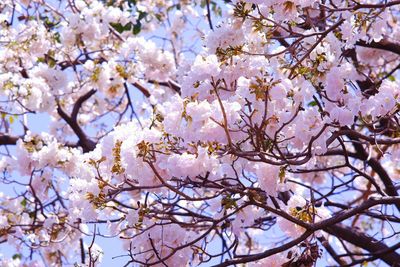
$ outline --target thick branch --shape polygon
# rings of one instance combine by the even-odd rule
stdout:
[[[383,167],[378,160],[372,157],[370,157],[363,147],[359,142],[358,138],[352,135],[348,135],[349,139],[353,141],[353,146],[359,159],[365,161],[378,175],[383,183],[384,184],[386,193],[390,196],[398,196],[398,194],[396,188],[395,188],[391,179],[387,172]],[[396,206],[400,212],[400,204],[397,203]]]
[[[369,43],[366,42],[361,40],[356,43],[356,45],[364,47],[373,48],[388,51],[395,53],[399,55],[400,55],[400,44],[393,43],[386,39],[382,39],[381,41],[377,42],[373,41]]]
[[[300,243],[310,236],[312,233],[311,231],[307,231],[304,233],[299,237],[289,242],[284,244],[281,246],[270,249],[260,253],[251,255],[241,258],[236,259],[228,260],[220,264],[215,265],[212,267],[222,267],[229,266],[237,264],[246,263],[256,261],[273,255],[284,251]]]
[[[354,130],[348,129],[340,129],[332,134],[332,135],[328,140],[332,141],[338,137],[344,135],[348,136],[349,137],[358,138],[367,141],[371,144],[373,145],[380,144],[388,144],[386,145],[400,144],[400,138],[396,138],[378,139],[374,137],[366,135],[363,134]]]
[[[20,137],[19,136],[15,136],[9,135],[2,133],[0,133],[0,145],[15,145],[17,141]]]
[[[141,84],[137,83],[133,83],[133,84],[138,90],[142,92],[145,97],[149,98],[151,95],[149,91],[144,87]]]
[[[79,98],[76,102],[73,108],[71,115],[71,119],[75,121],[77,121],[77,117],[80,109],[81,108],[83,103],[96,93],[96,90],[94,89],[92,89],[84,95]]]
[[[363,233],[357,231],[353,228],[343,225],[332,225],[325,229],[326,232],[335,236],[345,241],[363,249],[373,254],[380,253],[386,250],[386,253],[381,253],[380,257],[384,262],[391,266],[399,266],[396,264],[400,263],[400,255],[395,251],[391,251],[390,248],[383,243]]]
[[[171,88],[174,91],[179,94],[181,94],[181,89],[180,85],[175,82],[170,80],[165,82],[160,82],[153,80],[149,80],[148,82],[152,84],[156,84],[167,87]]]
[[[207,18],[209,25],[210,29],[213,30],[213,26],[211,16],[210,4],[210,0],[206,0],[207,14]]]
[[[341,266],[346,264],[346,262],[340,258],[334,249],[329,243],[324,236],[319,236],[318,239],[327,251],[336,262]]]
[[[400,198],[394,198],[386,197],[377,199],[372,198],[361,205],[343,213],[340,213],[329,219],[310,225],[310,230],[305,231],[301,236],[281,246],[270,249],[260,253],[241,257],[236,259],[229,260],[214,266],[228,266],[236,264],[245,263],[259,260],[284,251],[299,244],[316,231],[321,229],[344,240],[368,251],[372,253],[380,253],[385,250],[389,252],[380,258],[391,265],[400,261],[400,255],[390,250],[384,243],[366,235],[355,231],[350,228],[350,230],[345,226],[335,224],[342,221],[375,205],[382,204],[392,204],[400,202]],[[363,241],[358,240],[359,236]],[[356,240],[355,243],[351,240]]]
[[[96,144],[94,141],[90,140],[88,136],[87,136],[79,125],[77,121],[77,116],[79,112],[79,110],[84,102],[90,98],[96,91],[97,90],[92,89],[84,95],[79,98],[75,104],[73,108],[73,110],[71,116],[70,116],[63,110],[59,104],[58,103],[57,111],[61,118],[63,118],[72,129],[77,136],[79,140],[78,144],[82,147],[84,153],[94,150]]]

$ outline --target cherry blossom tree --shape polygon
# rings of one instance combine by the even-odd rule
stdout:
[[[121,243],[120,256],[128,266],[367,266],[372,263],[382,266],[400,266],[400,114],[400,0],[248,0],[242,1],[178,0],[4,0],[0,4],[0,146],[1,150],[0,239],[1,254],[0,266],[99,266],[106,255],[100,240],[115,239]]]

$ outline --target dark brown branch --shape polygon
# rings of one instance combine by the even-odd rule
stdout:
[[[295,246],[309,237],[312,233],[311,231],[307,231],[304,233],[299,237],[281,246],[270,249],[260,253],[251,255],[246,257],[236,259],[228,260],[220,264],[215,265],[212,267],[222,267],[229,266],[237,264],[246,263],[256,261],[270,256],[284,251],[291,248],[291,247]]]
[[[0,133],[0,145],[15,145],[18,139],[19,139],[22,137],[9,135],[2,133]]]
[[[340,258],[334,249],[329,243],[329,241],[323,236],[319,236],[318,239],[327,251],[336,262],[341,266],[346,264],[346,262]]]
[[[359,139],[356,137],[351,135],[347,137],[353,141],[353,146],[359,159],[365,161],[378,175],[383,183],[384,184],[386,193],[390,196],[398,196],[397,190],[396,189],[393,184],[392,180],[387,172],[383,167],[378,160],[372,157],[370,157],[363,147],[362,144],[359,143]],[[400,204],[396,202],[396,206],[399,211],[400,211]]]
[[[358,138],[366,141],[373,145],[380,144],[386,144],[391,145],[400,143],[400,138],[396,138],[378,139],[374,137],[369,136],[350,129],[341,129],[339,130],[334,132],[332,136],[327,140],[332,140],[336,139],[339,136],[345,135],[349,137]]]
[[[213,26],[211,16],[210,1],[211,0],[206,0],[207,15],[207,19],[209,24],[210,29],[213,30]]]
[[[394,1],[392,1],[390,2],[386,1],[385,0],[383,4],[358,4],[354,7],[354,11],[355,10],[366,8],[370,9],[379,8],[387,8],[395,5],[399,5],[400,3],[400,1],[398,0]]]
[[[81,263],[84,264],[85,264],[85,254],[83,240],[84,239],[80,238],[80,242],[81,258]]]
[[[344,240],[368,251],[372,253],[378,253],[381,251],[388,250],[388,247],[384,243],[362,233],[359,233],[353,229],[340,225],[334,225],[340,222],[375,205],[382,204],[397,204],[400,202],[400,198],[385,197],[377,199],[372,198],[360,205],[350,210],[336,215],[329,219],[314,224],[310,224],[309,230],[305,231],[301,236],[279,247],[267,250],[263,252],[227,261],[218,265],[214,265],[219,267],[250,262],[262,259],[267,257],[284,251],[292,247],[297,245],[309,236],[316,231],[321,229]],[[392,251],[385,255],[382,259],[383,260],[390,265],[400,262],[400,255]],[[355,240],[355,242],[351,241]]]
[[[171,89],[179,94],[181,94],[181,89],[180,85],[175,82],[170,80],[165,82],[161,82],[153,80],[149,80],[148,82],[152,84],[156,84],[167,87],[171,88]]]
[[[58,103],[57,111],[61,118],[63,118],[72,129],[77,136],[79,140],[78,144],[82,147],[84,153],[94,150],[96,143],[89,138],[79,125],[77,121],[77,116],[79,112],[79,110],[84,102],[90,98],[97,91],[93,89],[92,89],[84,95],[79,98],[75,104],[73,108],[73,110],[71,116],[70,116],[63,110],[59,104]]]
[[[354,245],[368,251],[373,254],[375,253],[379,253],[382,251],[387,251],[387,253],[382,254],[380,257],[384,262],[391,266],[399,266],[397,265],[400,261],[400,255],[394,251],[390,251],[390,249],[384,243],[369,236],[363,233],[358,232],[356,229],[343,225],[332,225],[325,229],[326,232]]]
[[[373,48],[383,50],[392,52],[397,54],[400,55],[400,44],[393,43],[386,39],[382,39],[381,41],[377,42],[373,41],[369,43],[366,42],[362,40],[356,42],[356,45],[369,48]]]
[[[341,222],[355,215],[363,212],[371,207],[378,205],[392,205],[390,204],[399,205],[400,203],[400,198],[398,197],[383,197],[381,198],[371,198],[366,201],[360,205],[344,212],[341,212],[336,214],[332,217],[330,218],[317,223],[313,224],[310,229],[315,231],[319,229],[323,229],[330,226]]]
[[[145,97],[149,98],[151,95],[149,91],[144,87],[141,84],[137,83],[133,83],[133,84],[138,90],[142,92]]]
[[[81,108],[83,103],[89,99],[89,98],[95,94],[97,90],[93,89],[92,89],[84,95],[79,98],[76,102],[73,108],[71,115],[71,119],[76,121],[77,119],[78,114],[80,109]]]

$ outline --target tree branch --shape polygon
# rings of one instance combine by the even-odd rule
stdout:
[[[356,45],[369,48],[373,48],[383,50],[392,52],[397,54],[400,55],[400,44],[393,43],[386,39],[382,39],[381,41],[377,42],[373,41],[369,43],[366,42],[362,40],[356,42]]]
[[[333,225],[328,227],[324,230],[328,233],[337,237],[345,241],[363,249],[373,254],[375,253],[379,253],[382,251],[388,251],[379,257],[386,263],[391,266],[398,266],[398,263],[400,263],[400,255],[395,251],[391,251],[388,246],[387,246],[382,242],[371,237],[363,233],[358,232],[356,229],[341,224],[337,225]]]
[[[9,135],[2,133],[0,133],[0,145],[15,145],[18,139],[19,139],[22,137]]]
[[[84,153],[94,150],[96,143],[93,141],[87,136],[79,125],[77,121],[77,116],[79,112],[79,110],[84,102],[90,98],[91,96],[95,94],[96,90],[92,89],[84,95],[79,98],[75,104],[73,108],[73,110],[71,116],[68,115],[61,107],[59,103],[58,102],[57,111],[61,118],[63,118],[72,129],[77,136],[79,140],[78,144],[82,147]]]
[[[378,160],[372,157],[370,158],[368,154],[360,143],[358,138],[352,135],[348,135],[348,137],[352,142],[354,148],[356,152],[357,157],[361,160],[365,161],[378,175],[383,183],[384,184],[386,193],[390,196],[398,196],[397,190],[396,189],[393,184],[392,180],[385,169],[383,167]],[[400,204],[396,202],[396,206],[399,211],[400,211]]]
[[[149,80],[148,83],[155,84],[156,84],[167,87],[171,88],[171,89],[179,94],[181,94],[181,86],[175,82],[170,80],[165,82],[160,82],[153,80]]]

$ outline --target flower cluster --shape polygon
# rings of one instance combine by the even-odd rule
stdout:
[[[0,123],[1,171],[0,184],[6,188],[0,195],[0,246],[7,243],[15,253],[1,257],[0,266],[61,266],[69,264],[95,266],[112,258],[100,244],[103,237],[119,237],[129,264],[165,266],[210,265],[220,260],[220,266],[249,263],[253,266],[314,266],[322,255],[340,265],[353,265],[379,259],[394,267],[400,256],[392,245],[398,232],[399,199],[400,87],[398,1],[369,1],[251,0],[241,1],[143,0],[131,1],[109,0],[40,1],[34,0],[15,1],[7,0],[0,3]],[[342,256],[336,250],[346,251]]]

